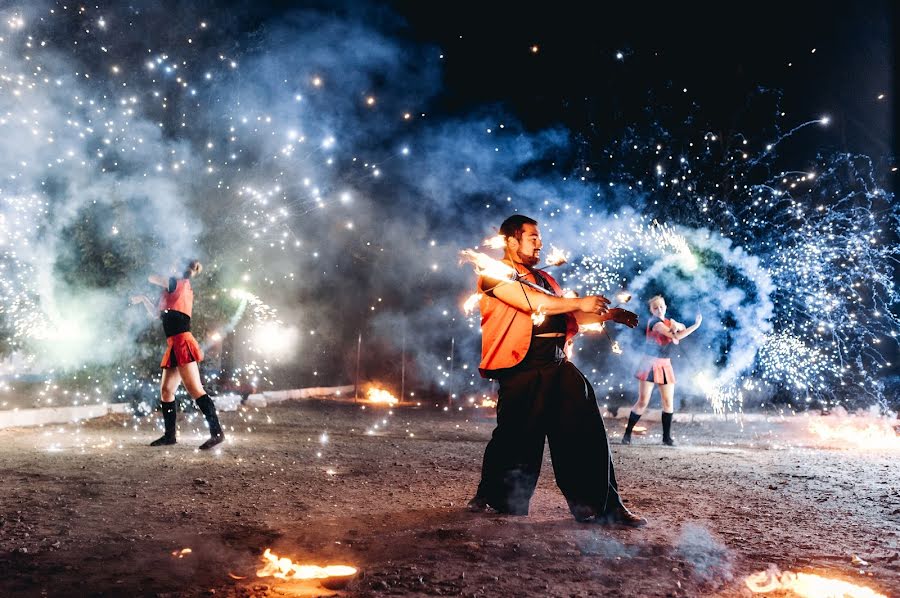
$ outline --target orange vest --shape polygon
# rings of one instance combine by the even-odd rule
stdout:
[[[175,291],[169,293],[167,288],[163,290],[159,304],[159,311],[173,310],[183,313],[190,317],[192,312],[192,307],[194,296],[190,281],[191,280],[182,278],[177,280]]]
[[[530,312],[520,310],[494,297],[482,294],[479,305],[482,318],[481,322],[482,338],[482,359],[478,369],[483,377],[488,377],[487,371],[512,367],[521,362],[529,350],[532,333],[533,323]],[[566,340],[572,339],[578,331],[578,324],[573,314],[567,312],[567,325]],[[555,280],[548,274],[541,272],[544,278],[548,281],[556,296],[562,296],[562,290]],[[525,279],[536,283],[533,274],[528,274]],[[482,278],[478,279],[479,292],[482,287]]]

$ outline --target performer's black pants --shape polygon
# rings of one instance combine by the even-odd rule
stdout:
[[[548,438],[555,477],[574,517],[579,520],[608,513],[621,505],[605,428],[591,384],[572,363],[562,358],[549,363],[539,357],[550,341],[558,347],[557,355],[561,354],[562,339],[533,338],[532,348],[522,364],[498,374],[499,390],[496,427],[484,455],[482,473],[477,495],[498,511],[518,515],[527,515],[542,465],[544,440]]]

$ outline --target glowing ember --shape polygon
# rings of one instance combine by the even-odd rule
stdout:
[[[497,235],[487,239],[482,243],[483,246],[488,247],[492,249],[503,249],[505,246],[505,238],[501,235]]]
[[[622,354],[623,352],[619,345],[620,344],[616,341],[615,340],[612,344],[611,349],[614,354]]]
[[[351,566],[341,565],[331,565],[323,567],[315,565],[296,565],[290,559],[283,557],[279,558],[267,548],[262,556],[265,566],[256,572],[257,577],[265,577],[272,576],[280,579],[297,580],[324,579],[332,577],[346,577],[356,574],[357,569]]]
[[[368,401],[373,403],[393,405],[399,403],[399,399],[386,390],[373,387],[367,391],[367,397]]]
[[[480,293],[474,293],[466,300],[463,306],[463,310],[466,315],[470,315],[473,310],[475,309],[483,295]]]
[[[557,266],[562,265],[566,263],[568,259],[568,255],[564,250],[551,246],[551,250],[545,260],[546,263],[551,266]]]
[[[486,408],[496,408],[497,404],[497,401],[489,398],[484,398],[481,402],[481,407]]]
[[[900,437],[891,425],[892,421],[885,418],[845,418],[831,421],[826,417],[814,419],[810,424],[809,429],[817,438],[836,446],[872,449],[900,449]]]
[[[744,582],[753,593],[766,593],[778,590],[787,590],[803,598],[888,598],[885,594],[879,593],[869,588],[841,580],[828,578],[813,574],[787,572],[780,574],[776,571],[764,571],[749,575]]]
[[[623,291],[616,294],[616,299],[620,304],[629,302],[632,297],[630,293]]]
[[[180,558],[178,559],[184,558],[185,555],[193,553],[191,548],[184,548],[179,551],[174,551],[170,554],[174,557]]]

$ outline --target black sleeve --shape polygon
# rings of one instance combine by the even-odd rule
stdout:
[[[177,279],[174,277],[170,277],[168,287],[168,292],[170,293],[174,292],[177,287]]]

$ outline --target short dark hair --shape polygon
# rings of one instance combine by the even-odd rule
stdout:
[[[513,237],[520,240],[523,227],[526,224],[538,225],[536,220],[520,214],[516,214],[505,219],[499,228],[500,235],[506,238]]]

